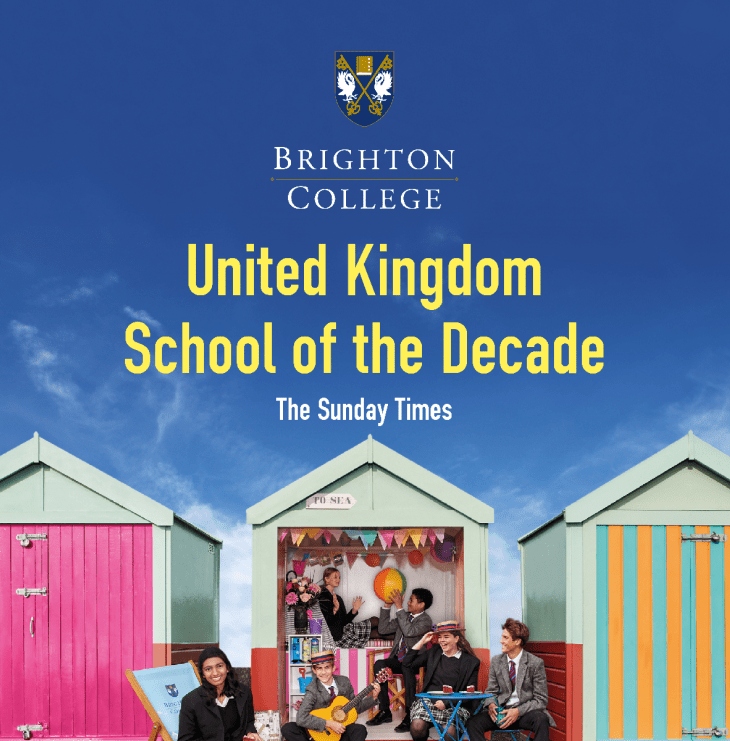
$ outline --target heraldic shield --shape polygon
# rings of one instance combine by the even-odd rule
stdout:
[[[394,91],[394,52],[347,52],[341,51],[335,53],[335,93],[337,102],[344,115],[359,126],[369,126],[382,118],[392,104]]]

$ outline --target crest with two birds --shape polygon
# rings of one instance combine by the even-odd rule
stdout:
[[[349,119],[361,126],[367,126],[382,118],[392,103],[394,79],[392,52],[336,52],[335,63],[336,99],[340,108]]]

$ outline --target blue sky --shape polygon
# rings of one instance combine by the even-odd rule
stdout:
[[[728,7],[722,2],[481,3],[402,2],[391,6],[270,4],[162,2],[4,4],[1,12],[2,166],[0,170],[0,385],[0,450],[9,450],[36,432],[224,538],[222,644],[241,665],[248,662],[250,534],[245,524],[245,508],[370,435],[493,506],[490,604],[494,622],[519,611],[517,538],[585,494],[691,430],[730,454],[727,326],[728,220]],[[454,150],[454,182],[439,183],[441,210],[294,210],[285,202],[289,183],[273,182],[276,148]],[[476,258],[536,258],[542,266],[541,296],[449,296],[437,311],[426,311],[415,297],[345,295],[346,248],[348,243],[387,243],[389,257],[451,259],[469,242]],[[580,339],[595,334],[605,342],[605,368],[597,375],[441,373],[440,355],[442,322],[462,322],[473,336],[558,337],[575,321]],[[265,321],[274,326],[277,374],[129,374],[124,330],[134,320],[146,321],[153,335],[180,337],[182,321],[203,338],[262,336]],[[327,243],[327,296],[195,296],[187,289],[187,244],[214,243],[217,256],[244,258],[247,242],[301,262]],[[346,120],[334,101],[334,52],[339,49],[394,50],[394,103],[380,122],[363,129]],[[391,404],[396,396],[453,406],[453,420],[434,422],[286,422],[278,420],[279,395],[316,405],[319,398]],[[396,340],[414,334],[424,343],[424,368],[415,375],[357,373],[351,340],[356,325],[377,322]],[[291,345],[300,334],[318,337],[329,320],[337,323],[332,373],[298,374],[291,365]]]

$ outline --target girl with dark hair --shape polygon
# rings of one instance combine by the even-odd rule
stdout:
[[[463,628],[454,621],[447,621],[438,624],[435,630],[427,633],[409,650],[401,663],[415,673],[422,667],[426,667],[423,685],[423,692],[441,691],[445,685],[451,686],[454,692],[464,692],[470,685],[476,688],[480,663],[464,634]],[[425,741],[428,737],[432,716],[440,725],[446,725],[453,711],[449,701],[435,699],[420,698],[412,705],[410,717],[410,733],[414,741]],[[461,722],[465,724],[471,712],[475,711],[480,701],[463,703],[457,712]],[[425,652],[417,653],[434,635],[437,639],[437,643]],[[456,729],[452,724],[447,730],[453,739],[457,737]],[[426,704],[428,703],[431,714],[427,711]]]
[[[324,570],[323,577],[323,587],[319,596],[319,605],[336,646],[340,648],[361,648],[365,646],[370,637],[372,625],[370,621],[353,622],[363,602],[362,597],[356,596],[353,600],[353,608],[348,612],[340,599],[335,592],[340,582],[340,571],[333,567],[329,567]]]
[[[201,652],[198,661],[198,668],[201,678],[201,686],[184,696],[181,704],[178,741],[241,741],[245,737],[254,741],[261,741],[254,724],[254,713],[251,689],[242,685],[236,679],[229,659],[221,649],[216,647],[208,647]]]

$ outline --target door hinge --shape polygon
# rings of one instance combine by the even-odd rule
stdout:
[[[17,730],[22,732],[24,741],[31,739],[33,731],[39,732],[44,730],[43,724],[39,724],[35,725],[18,725]]]
[[[728,735],[728,728],[721,728],[715,727],[713,728],[697,728],[690,730],[682,727],[682,734],[685,735],[706,736],[723,737]]]
[[[16,540],[20,541],[21,547],[30,547],[30,540],[47,540],[47,533],[22,533],[16,535]]]
[[[681,534],[681,541],[708,542],[718,543],[727,541],[727,536],[723,533],[711,532],[713,533],[691,534]]]
[[[16,594],[24,597],[35,596],[47,596],[47,588],[16,588]]]

